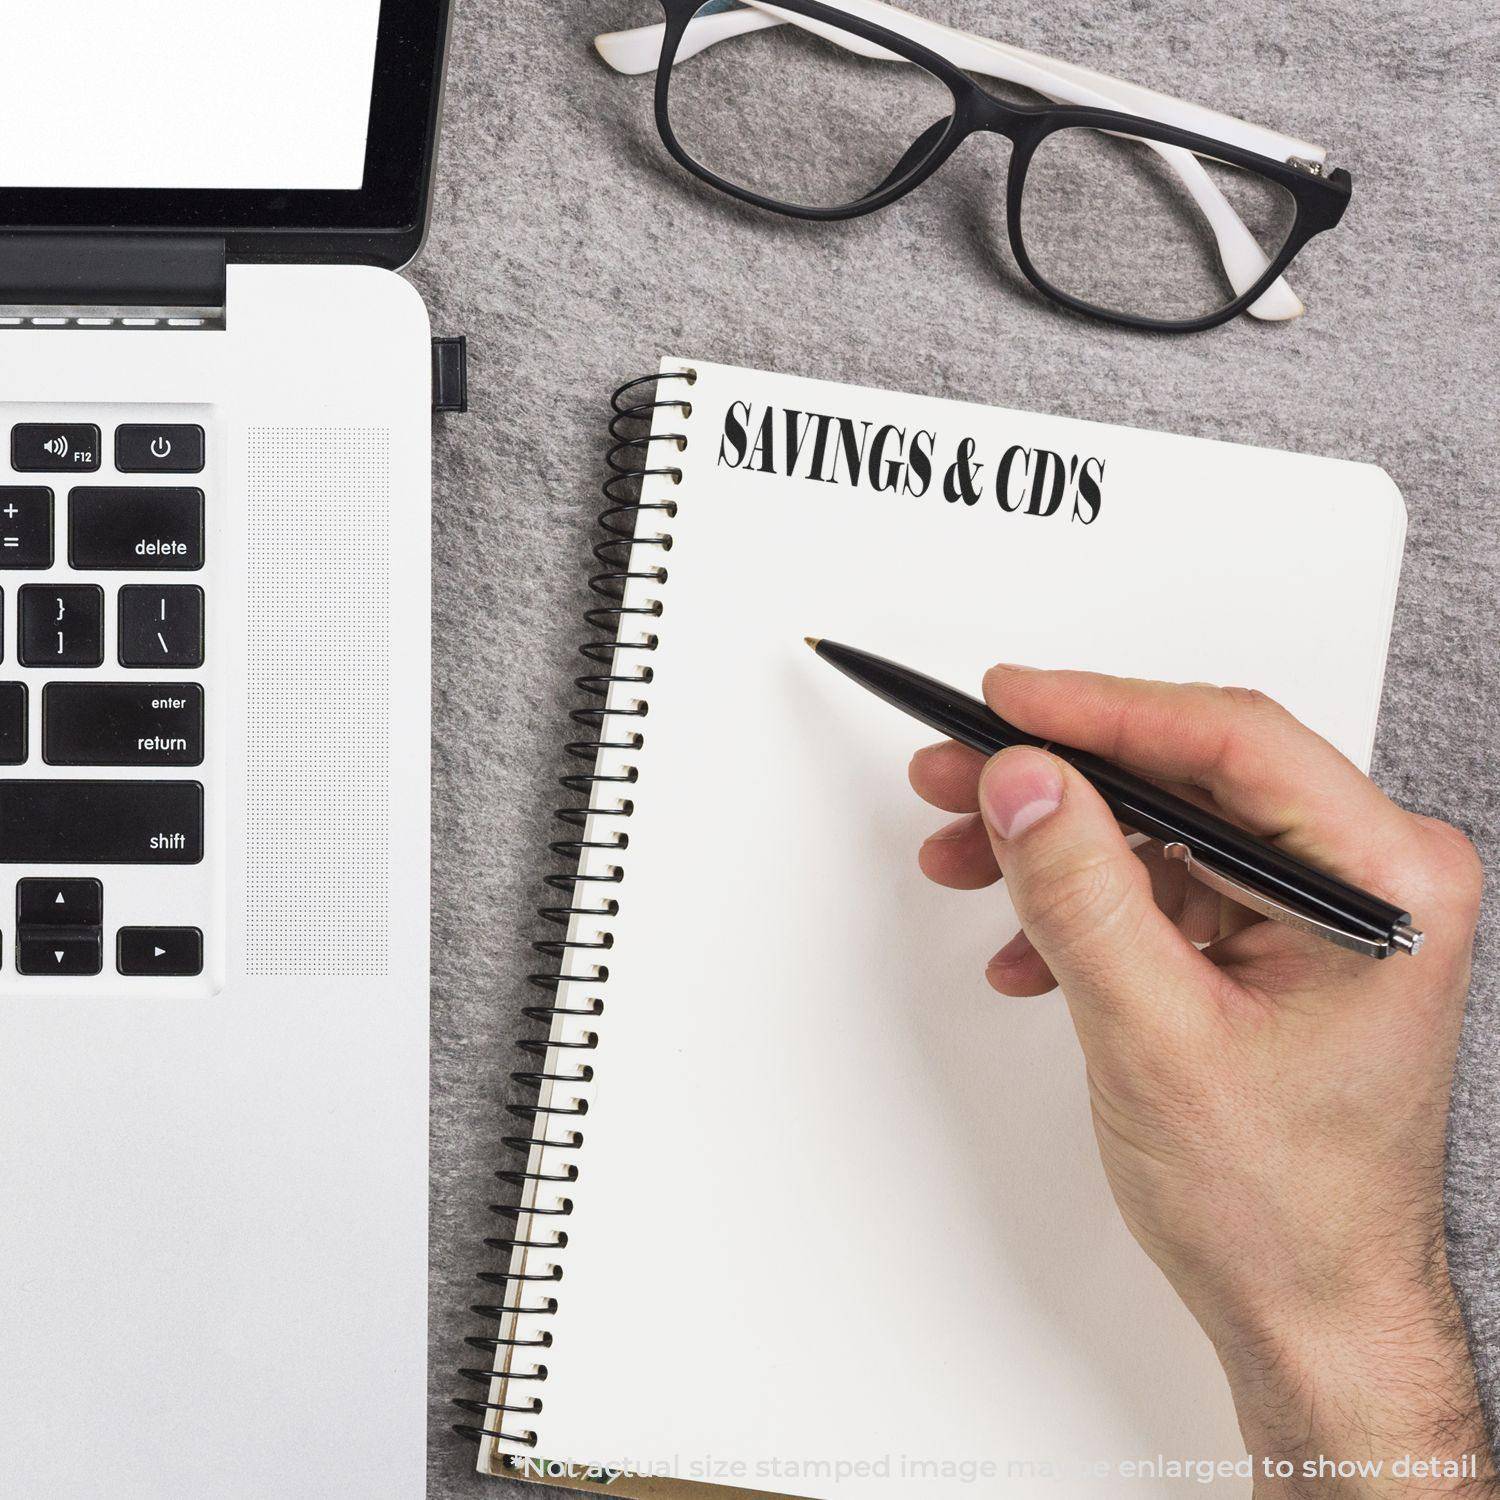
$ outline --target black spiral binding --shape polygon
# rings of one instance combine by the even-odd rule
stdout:
[[[673,408],[686,418],[693,408],[687,400],[645,399],[644,388],[672,379],[694,384],[697,373],[689,370],[642,377],[613,392],[605,508],[598,523],[609,536],[592,550],[605,569],[589,579],[589,588],[606,602],[584,612],[588,626],[608,636],[584,642],[580,654],[603,669],[576,678],[578,689],[595,701],[572,710],[570,718],[594,737],[567,742],[566,754],[588,764],[588,771],[562,776],[561,785],[582,801],[556,810],[554,816],[578,834],[550,842],[551,851],[570,860],[570,871],[546,876],[546,886],[567,896],[567,903],[540,907],[541,918],[566,930],[573,917],[613,918],[619,902],[585,888],[620,883],[625,871],[613,864],[602,874],[581,874],[580,861],[592,850],[625,851],[630,839],[623,829],[606,841],[583,837],[590,817],[630,817],[635,804],[623,798],[618,808],[590,809],[595,785],[631,786],[639,774],[634,766],[617,775],[598,774],[600,751],[637,751],[644,742],[639,730],[615,728],[609,721],[644,717],[648,706],[606,707],[612,684],[646,685],[654,678],[649,664],[621,674],[621,652],[655,652],[659,638],[643,624],[662,615],[661,601],[627,607],[624,596],[631,581],[665,582],[666,567],[630,570],[632,546],[672,547],[671,535],[636,536],[636,521],[644,511],[676,516],[676,501],[642,502],[642,481],[658,475],[680,484],[683,473],[674,466],[653,466],[654,444],[686,449],[685,435],[648,432],[656,411]],[[593,1079],[593,1066],[579,1058],[574,1072],[555,1072],[569,1053],[593,1051],[599,1038],[592,1030],[569,1042],[551,1038],[557,1017],[598,1017],[604,1013],[604,999],[593,996],[582,1004],[559,1004],[564,973],[569,951],[603,952],[613,945],[611,933],[589,943],[551,938],[532,943],[535,951],[556,962],[556,969],[528,976],[529,984],[548,993],[548,1003],[523,1007],[523,1015],[547,1027],[518,1046],[534,1063],[510,1074],[530,1102],[508,1103],[507,1114],[526,1123],[527,1134],[504,1136],[504,1145],[523,1154],[522,1170],[502,1169],[493,1175],[524,1195],[520,1205],[490,1204],[490,1211],[507,1222],[509,1232],[484,1238],[485,1247],[514,1256],[517,1251],[566,1249],[569,1234],[558,1224],[547,1239],[538,1219],[567,1217],[574,1204],[565,1196],[554,1209],[525,1204],[529,1185],[557,1187],[577,1180],[577,1165],[549,1173],[527,1170],[533,1148],[576,1152],[583,1144],[583,1133],[566,1122],[587,1113],[587,1100],[563,1108],[539,1102],[548,1083],[587,1083]],[[501,1378],[505,1402],[458,1397],[453,1404],[480,1420],[454,1424],[454,1431],[471,1440],[494,1438],[534,1448],[535,1430],[504,1431],[505,1414],[537,1415],[544,1407],[539,1394],[520,1404],[510,1399],[510,1382],[545,1382],[549,1371],[539,1360],[530,1372],[492,1366],[502,1353],[550,1348],[553,1336],[543,1331],[532,1337],[468,1337],[465,1344],[491,1356],[492,1368],[461,1367],[460,1377],[486,1388]],[[541,1273],[515,1272],[506,1268],[478,1272],[480,1283],[501,1290],[502,1302],[471,1305],[474,1315],[497,1320],[555,1314],[559,1299],[533,1290],[529,1283],[562,1281],[562,1266],[553,1264]],[[642,619],[640,639],[619,639],[627,619]],[[607,983],[608,966],[597,963],[591,981]]]

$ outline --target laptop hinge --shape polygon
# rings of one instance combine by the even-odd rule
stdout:
[[[205,329],[224,327],[226,311],[226,249],[223,237],[150,234],[61,233],[16,231],[0,234],[0,327]]]

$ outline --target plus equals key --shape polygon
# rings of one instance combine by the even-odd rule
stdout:
[[[54,553],[53,530],[53,492],[48,488],[36,486],[2,486],[0,490],[0,569],[46,569],[52,566]]]

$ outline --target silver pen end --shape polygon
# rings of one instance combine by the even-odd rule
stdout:
[[[1412,955],[1418,951],[1424,940],[1424,933],[1407,923],[1399,923],[1393,930],[1391,940],[1392,946]]]

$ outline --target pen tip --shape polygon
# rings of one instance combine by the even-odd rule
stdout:
[[[1396,925],[1392,938],[1392,946],[1414,956],[1425,941],[1423,932],[1414,928],[1410,923],[1403,922]]]
[[[816,650],[820,643],[820,638],[805,635],[804,639],[806,644],[811,648]]]

